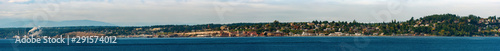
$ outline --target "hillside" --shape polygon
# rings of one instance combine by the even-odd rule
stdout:
[[[141,34],[152,35],[168,35],[176,33],[184,33],[206,31],[214,31],[223,30],[232,32],[241,31],[256,32],[257,34],[268,33],[278,33],[286,35],[300,35],[305,33],[308,34],[323,34],[327,35],[329,34],[341,32],[341,33],[354,34],[372,35],[381,36],[379,35],[392,36],[404,35],[421,36],[427,35],[436,36],[498,36],[500,29],[499,30],[500,19],[495,16],[491,16],[487,18],[482,18],[478,16],[472,15],[464,16],[460,16],[452,14],[436,14],[417,18],[412,18],[408,20],[404,21],[399,21],[393,20],[392,22],[374,23],[360,23],[355,21],[317,21],[317,20],[310,22],[281,22],[277,21],[266,23],[244,23],[222,24],[210,24],[188,25],[158,25],[150,26],[128,27],[106,26],[81,26],[59,27],[43,27],[43,33],[40,35],[52,36],[74,32],[91,32],[113,36],[118,35],[137,35]],[[16,35],[24,35],[26,31],[31,28],[0,28],[1,37],[10,37]],[[193,35],[185,35],[188,36],[195,36]],[[71,20],[66,22],[72,22]]]

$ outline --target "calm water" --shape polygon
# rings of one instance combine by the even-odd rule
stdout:
[[[430,51],[436,51],[500,51],[500,37],[235,37],[231,38],[148,38],[119,38],[116,44],[69,44],[71,45],[63,44],[13,44],[14,40],[12,39],[0,39],[0,51],[67,51],[132,51],[222,51],[288,51]]]

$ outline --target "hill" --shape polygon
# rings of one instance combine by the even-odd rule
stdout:
[[[274,22],[262,23],[244,23],[222,24],[210,24],[188,25],[164,25],[142,26],[127,27],[109,26],[105,25],[113,25],[107,23],[87,20],[67,21],[57,22],[63,24],[53,24],[56,25],[65,25],[68,27],[42,27],[43,32],[41,35],[49,36],[53,36],[75,32],[90,32],[98,34],[102,34],[111,36],[120,35],[137,35],[141,34],[152,35],[169,35],[177,33],[199,32],[206,31],[217,31],[221,30],[233,32],[241,31],[254,32],[258,34],[269,33],[273,33],[287,35],[302,35],[306,34],[327,35],[337,33],[353,34],[357,34],[379,36],[429,36],[494,36],[498,36],[500,33],[500,19],[495,16],[490,16],[487,18],[482,18],[478,16],[472,15],[464,16],[460,16],[453,14],[432,14],[434,15],[425,16],[418,18],[412,18],[408,20],[403,21],[399,21],[393,20],[392,22],[372,23],[360,23],[355,21],[317,21],[317,20],[310,22],[280,22],[276,20]],[[10,37],[16,35],[22,35],[27,34],[26,32],[32,28],[0,28],[1,37]],[[195,36],[193,35],[181,35],[184,36]],[[85,26],[78,26],[80,25],[87,25]]]

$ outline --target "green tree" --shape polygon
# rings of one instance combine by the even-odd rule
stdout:
[[[280,22],[278,20],[274,20],[273,24],[274,23],[275,24],[279,24]]]
[[[312,21],[312,23],[316,24],[320,23],[316,20]]]
[[[327,21],[322,21],[322,24],[326,24],[330,22]]]

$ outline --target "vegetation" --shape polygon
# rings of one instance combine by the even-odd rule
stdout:
[[[328,34],[338,32],[354,34],[355,33],[359,33],[367,35],[377,34],[390,35],[410,34],[415,35],[423,35],[450,36],[494,36],[499,33],[500,19],[495,16],[491,16],[487,18],[482,18],[478,16],[473,15],[463,16],[459,16],[452,14],[436,14],[423,17],[416,19],[413,16],[411,19],[404,21],[398,21],[394,20],[390,22],[374,23],[360,23],[355,20],[350,22],[344,21],[320,21],[316,20],[311,22],[280,22],[276,20],[274,22],[264,23],[244,23],[222,24],[212,24],[190,25],[157,25],[153,26],[131,27],[105,26],[88,26],[66,27],[43,27],[43,33],[40,35],[53,36],[70,32],[81,31],[101,33],[108,35],[126,35],[149,34],[166,34],[187,32],[206,31],[216,31],[220,30],[239,31],[254,31],[258,33],[267,32],[281,32],[289,34],[313,33],[318,34]],[[24,35],[30,28],[0,28],[0,37],[10,37],[16,35]],[[222,26],[226,27],[223,29],[219,28]]]

